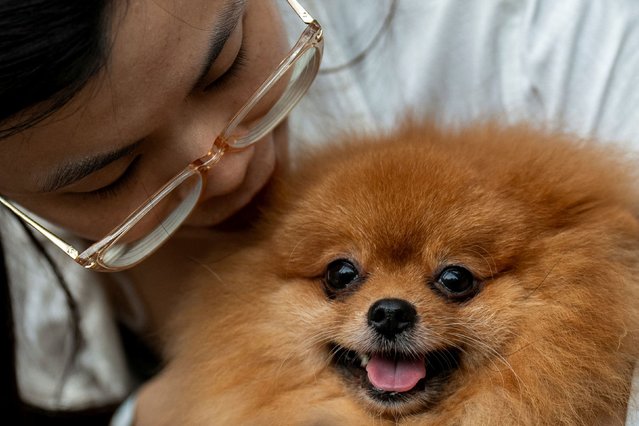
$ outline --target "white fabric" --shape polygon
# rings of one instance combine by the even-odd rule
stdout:
[[[320,74],[311,90],[291,116],[292,152],[305,143],[321,143],[346,130],[375,130],[391,128],[409,108],[417,116],[428,115],[445,123],[455,124],[488,117],[511,121],[526,119],[608,141],[621,143],[639,151],[639,1],[633,0],[399,0],[394,19],[364,60],[339,72]],[[13,281],[11,287],[17,325],[19,385],[26,400],[48,408],[81,407],[96,401],[108,402],[123,397],[130,388],[121,350],[104,296],[91,281],[96,278],[65,259],[60,259],[82,311],[82,329],[89,340],[58,401],[55,390],[69,349],[68,316],[65,302],[43,262],[14,249],[22,240],[21,232],[2,214],[0,224]],[[379,32],[392,0],[302,0],[303,5],[324,25],[326,44],[323,69],[339,66],[359,54]],[[638,424],[636,412],[630,411],[627,424]]]
[[[310,94],[294,112],[295,119],[305,123],[305,128],[295,127],[305,141],[320,142],[346,128],[387,128],[397,122],[408,106],[417,116],[428,115],[445,123],[462,123],[481,118],[492,117],[512,122],[524,119],[552,125],[562,129],[639,149],[639,1],[632,0],[399,0],[394,21],[363,62],[337,74],[320,74]],[[391,4],[391,0],[305,0],[304,5],[325,27],[326,51],[324,66],[330,67],[345,63],[367,45],[378,29]]]
[[[118,408],[114,414],[110,422],[109,426],[130,426],[134,425],[135,421],[135,409],[137,401],[137,395],[138,394],[134,393],[126,399]]]
[[[629,402],[627,411],[626,426],[639,426],[639,367],[635,368],[635,369],[631,395]]]
[[[120,401],[131,391],[131,382],[111,310],[98,281],[103,276],[87,271],[68,259],[64,253],[46,241],[43,244],[66,278],[71,292],[78,305],[83,341],[72,368],[67,370],[73,347],[73,334],[70,325],[71,317],[64,294],[46,261],[42,259],[27,238],[25,231],[8,211],[0,210],[0,232],[5,253],[16,335],[16,366],[19,390],[23,399],[33,405],[47,409],[83,409]]]

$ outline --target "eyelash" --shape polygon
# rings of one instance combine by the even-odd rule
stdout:
[[[231,65],[224,73],[212,82],[207,85],[203,88],[203,92],[207,92],[218,88],[234,78],[245,68],[247,61],[247,57],[245,49],[243,44],[238,51],[233,63]]]
[[[131,162],[123,173],[115,180],[109,184],[103,187],[83,194],[100,199],[110,199],[115,197],[120,194],[125,187],[130,183],[139,163],[140,156],[138,154]]]

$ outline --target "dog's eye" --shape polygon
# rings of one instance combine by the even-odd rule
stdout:
[[[357,282],[360,276],[358,270],[351,261],[344,259],[337,259],[328,264],[325,275],[325,282],[328,289],[334,291],[339,291],[344,289],[356,282]]]
[[[464,267],[453,265],[455,266],[449,266],[442,270],[436,281],[440,288],[445,292],[447,296],[455,298],[462,298],[470,295],[474,291],[476,282],[471,272]]]

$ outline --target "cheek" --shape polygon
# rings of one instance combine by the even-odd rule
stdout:
[[[58,199],[50,199],[46,197],[30,197],[27,199],[16,199],[15,201],[29,211],[36,215],[41,215],[46,218],[47,222],[61,228],[75,236],[91,241],[96,241],[104,237],[115,226],[114,221],[114,217],[126,217],[130,212],[124,207],[115,207],[111,206],[107,209],[101,208],[93,208],[83,209],[78,202],[65,202]],[[42,224],[47,228],[47,223]],[[79,250],[83,247],[77,247]]]
[[[281,18],[280,11],[276,6],[274,1],[265,1],[260,0],[249,2],[244,22],[245,34],[244,40],[247,49],[255,49],[253,53],[255,60],[260,61],[260,64],[268,66],[272,69],[277,65],[286,54],[290,47],[284,29],[284,24]]]
[[[279,168],[288,168],[289,162],[289,134],[287,122],[286,121],[275,129],[273,133],[275,149],[275,156],[276,166]]]
[[[248,6],[243,24],[244,31],[243,46],[247,56],[242,73],[238,78],[238,83],[234,85],[234,90],[243,94],[242,100],[246,101],[278,66],[290,49],[289,44],[283,28],[283,23],[278,10],[272,1],[251,1]],[[259,103],[253,112],[248,119],[264,114],[266,108],[273,103],[278,94],[266,94],[265,100]]]

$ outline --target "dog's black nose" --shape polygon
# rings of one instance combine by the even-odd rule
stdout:
[[[412,304],[402,299],[392,299],[380,299],[371,306],[368,312],[368,324],[372,327],[379,333],[390,339],[394,338],[398,334],[414,326],[417,316],[417,312]]]

